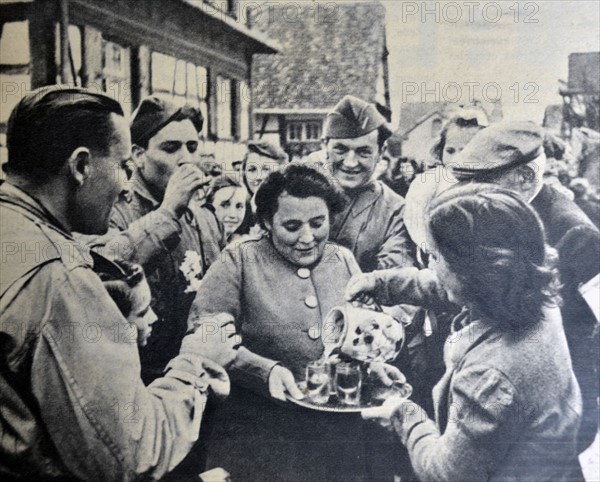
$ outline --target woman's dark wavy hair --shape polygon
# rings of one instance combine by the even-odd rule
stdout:
[[[543,306],[559,303],[555,252],[545,244],[545,235],[540,219],[533,209],[515,193],[491,184],[480,184],[472,183],[467,186],[451,188],[433,200],[428,213],[428,226],[436,250],[443,256],[452,272],[456,274],[461,284],[462,302],[471,303],[486,319],[508,328],[516,328],[520,326],[532,326],[542,319]]]
[[[257,219],[262,227],[266,229],[265,221],[271,222],[278,209],[278,200],[280,195],[285,192],[292,196],[303,198],[314,196],[323,199],[326,203],[329,210],[330,216],[342,211],[345,205],[345,199],[341,191],[332,184],[323,174],[308,166],[297,164],[290,164],[283,169],[270,174],[260,186],[255,197]]]

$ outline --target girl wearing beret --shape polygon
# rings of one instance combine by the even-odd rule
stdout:
[[[362,412],[365,418],[375,418],[392,427],[408,450],[413,467],[421,481],[564,481],[583,480],[576,453],[576,437],[582,411],[580,391],[573,373],[557,300],[557,278],[540,220],[532,208],[513,192],[491,185],[472,184],[465,187],[450,189],[432,201],[428,215],[428,232],[432,261],[430,265],[452,301],[463,306],[463,310],[453,321],[444,352],[446,372],[434,389],[435,420],[429,419],[423,410],[414,403],[388,400],[383,407]]]

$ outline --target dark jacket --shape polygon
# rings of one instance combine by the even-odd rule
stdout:
[[[598,343],[598,337],[593,335],[598,322],[592,311],[578,291],[580,285],[587,282],[600,272],[600,232],[575,203],[549,186],[545,185],[531,203],[541,219],[545,229],[548,243],[558,251],[560,280],[563,286],[561,293],[563,301],[561,312],[574,370],[580,385],[583,397],[583,418],[579,439],[580,451],[594,440],[598,427],[598,416],[599,376],[598,365],[600,358],[600,349]]]
[[[161,374],[167,362],[178,353],[181,341],[187,329],[187,318],[195,293],[195,287],[221,249],[221,234],[216,219],[209,212],[202,216],[195,209],[196,215],[189,210],[178,219],[170,212],[160,207],[160,203],[153,197],[140,175],[136,173],[133,179],[130,199],[120,198],[114,206],[110,222],[111,229],[105,236],[86,239],[86,244],[110,258],[133,262],[143,265],[152,293],[152,307],[159,319],[153,326],[153,333],[146,346],[140,348],[143,378],[148,383]],[[197,268],[195,276],[184,273],[185,265],[193,265]]]
[[[38,202],[16,187],[4,182],[0,188],[0,218],[2,222],[2,242],[7,251],[2,256],[0,273],[0,480],[47,480],[126,480],[160,478],[182,460],[198,436],[198,426],[206,399],[206,386],[200,356],[185,354],[179,355],[171,362],[173,369],[146,388],[141,380],[136,331],[122,315],[94,271],[99,257],[84,250]]]

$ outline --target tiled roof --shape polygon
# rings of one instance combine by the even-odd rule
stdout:
[[[400,122],[397,130],[399,134],[403,135],[409,131],[436,112],[443,113],[446,109],[446,103],[442,102],[422,102],[420,103],[402,103],[400,110]]]
[[[313,5],[321,5],[317,15],[314,7],[306,7],[307,1],[295,5],[303,5],[302,13],[281,10],[289,4],[283,3],[281,8],[272,7],[271,15],[263,14],[253,27],[265,31],[281,48],[279,55],[257,55],[253,56],[252,80],[254,92],[254,105],[256,109],[307,109],[332,107],[347,93],[372,102],[376,101],[377,80],[385,47],[385,10],[379,1],[366,3],[346,4],[328,4],[336,7],[325,9],[323,4],[318,2]]]

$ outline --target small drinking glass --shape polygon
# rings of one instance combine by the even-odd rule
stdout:
[[[316,404],[322,405],[328,402],[330,395],[330,368],[329,364],[318,361],[315,361],[308,364],[306,368],[306,380],[309,400]]]
[[[339,401],[345,405],[359,405],[360,401],[362,381],[362,374],[359,366],[351,363],[339,363],[336,367],[335,381],[336,391]]]

